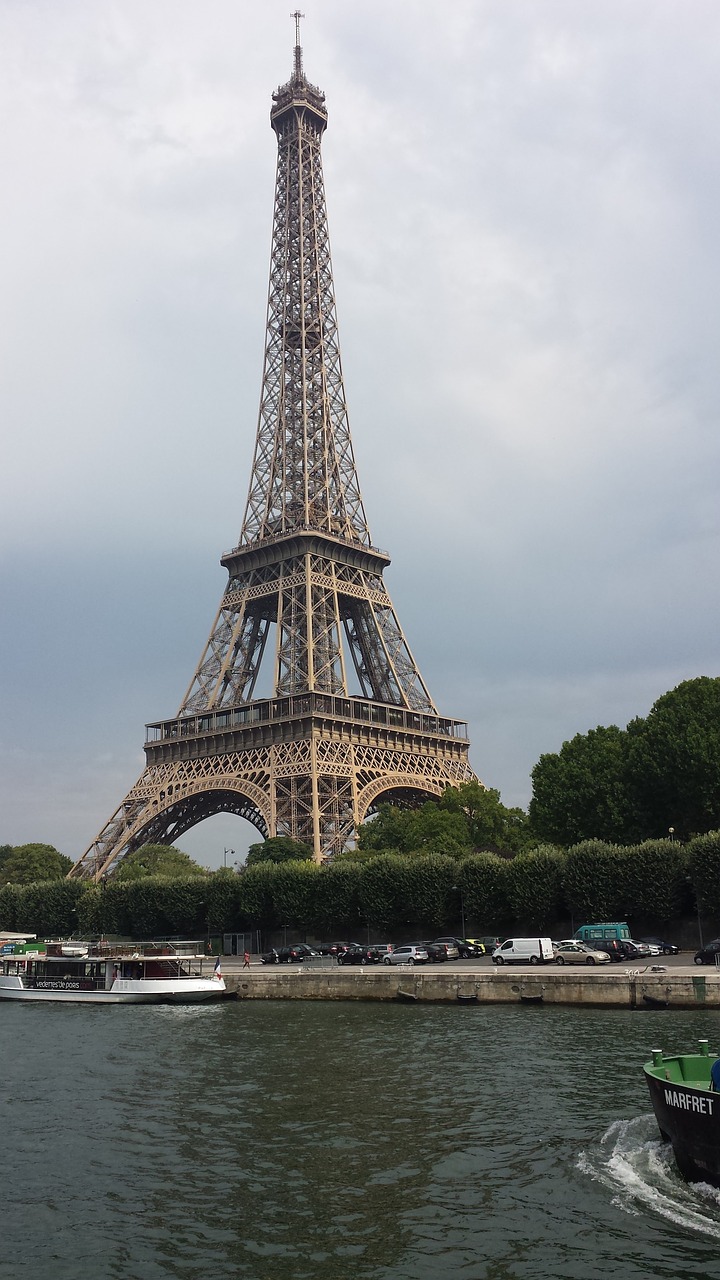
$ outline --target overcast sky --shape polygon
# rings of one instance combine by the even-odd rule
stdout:
[[[528,804],[532,765],[576,733],[646,714],[657,697],[687,677],[718,674],[720,215],[720,5],[710,0],[376,0],[307,0],[303,33],[305,74],[326,93],[329,119],[323,154],[346,389],[359,475],[374,542],[393,556],[385,580],[422,673],[441,711],[469,721],[472,767],[509,804]],[[269,127],[270,93],[290,76],[294,29],[287,0],[0,0],[0,257],[2,466],[0,476],[0,842],[49,841],[74,859],[87,847],[143,770],[144,723],[175,714],[193,673],[227,578],[218,557],[237,542],[250,473],[260,387],[277,142]],[[239,819],[220,816],[188,832],[179,845],[211,867],[241,857],[255,831]]]

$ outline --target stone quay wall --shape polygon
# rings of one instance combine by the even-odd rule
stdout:
[[[635,1008],[671,1007],[681,1009],[720,1008],[720,972],[692,969],[654,972],[652,967],[633,970],[613,966],[612,971],[556,970],[535,967],[494,970],[451,969],[427,970],[397,966],[376,968],[288,966],[253,966],[250,970],[231,971],[223,966],[227,990],[241,1000],[410,1001],[437,1003],[528,1003]]]

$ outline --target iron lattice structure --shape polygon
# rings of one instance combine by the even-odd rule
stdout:
[[[277,136],[278,152],[265,354],[258,428],[248,498],[238,546],[221,558],[230,577],[206,646],[176,718],[147,725],[145,771],[70,874],[98,879],[113,869],[124,855],[146,842],[172,843],[191,827],[217,812],[233,812],[250,820],[263,836],[287,835],[310,844],[318,861],[343,849],[380,799],[410,805],[474,777],[469,765],[466,724],[439,715],[408,646],[382,579],[390,558],[372,544],[357,476],[344,393],[321,160],[321,139],[327,123],[324,95],[305,78],[298,36],[292,78],[274,94],[270,122]],[[259,698],[255,693],[263,658],[274,663],[271,697]]]

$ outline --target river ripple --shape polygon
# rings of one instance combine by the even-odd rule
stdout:
[[[720,1044],[720,1014],[494,1006],[444,1006],[262,1002],[188,1008],[1,1006],[3,1069],[1,1104],[6,1199],[0,1248],[0,1276],[44,1280],[165,1280],[224,1277],[263,1280],[554,1280],[720,1278],[720,1198],[714,1190],[684,1186],[658,1139],[639,1065],[652,1047],[681,1050],[703,1035]]]

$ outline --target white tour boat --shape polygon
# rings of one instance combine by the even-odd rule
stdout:
[[[48,943],[45,953],[4,954],[0,959],[0,999],[104,1004],[109,1003],[190,1003],[222,997],[226,991],[219,958],[215,961],[198,953],[198,943],[144,943],[119,946],[107,943],[89,944],[85,955],[66,955],[66,944]]]

